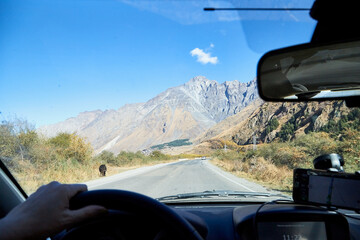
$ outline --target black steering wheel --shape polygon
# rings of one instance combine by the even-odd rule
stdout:
[[[179,239],[203,240],[203,239],[194,227],[185,219],[163,203],[149,197],[133,192],[121,190],[95,190],[80,193],[71,199],[70,204],[70,209],[78,209],[90,205],[98,205],[106,207],[107,209],[118,210],[124,212],[151,219],[151,221],[158,221],[162,226],[163,230]],[[75,238],[82,235],[72,233],[75,232],[70,230],[61,238],[67,240]],[[81,231],[82,226],[81,225],[76,228],[77,232]]]

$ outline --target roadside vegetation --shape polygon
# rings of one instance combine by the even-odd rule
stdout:
[[[263,144],[259,144],[256,150],[242,146],[227,143],[228,150],[223,150],[226,141],[221,140],[217,141],[213,140],[213,148],[218,150],[213,153],[213,162],[226,170],[239,176],[254,180],[272,189],[291,192],[292,188],[292,173],[294,168],[313,168],[313,161],[316,157],[324,154],[337,153],[343,155],[345,162],[344,171],[352,173],[360,169],[360,109],[354,109],[348,114],[343,116],[337,121],[330,121],[319,130],[315,132],[310,130],[305,134],[295,136],[295,121],[290,121],[282,126],[277,139],[270,143]],[[279,126],[276,120],[273,120],[266,129],[268,134]]]
[[[10,121],[2,121],[0,125],[0,158],[15,176],[27,193],[33,192],[40,186],[54,180],[64,183],[84,182],[90,180],[95,179],[100,177],[98,168],[102,164],[106,164],[108,170],[107,175],[115,174],[132,168],[185,158],[198,157],[194,155],[166,155],[158,151],[154,151],[149,155],[145,155],[141,152],[129,152],[123,151],[116,155],[106,150],[95,156],[92,146],[83,138],[74,133],[60,133],[54,137],[50,138],[46,138],[38,134],[33,126],[22,120],[14,120]]]
[[[321,154],[340,153],[345,159],[345,172],[353,172],[360,169],[360,109],[354,109],[346,115],[342,116],[336,121],[330,121],[316,131],[307,131],[299,136],[295,134],[297,127],[294,119],[282,125],[274,117],[264,130],[268,134],[277,129],[277,136],[271,143],[259,144],[254,151],[251,146],[241,146],[230,140],[217,139],[208,141],[212,149],[212,160],[215,164],[236,175],[256,181],[272,189],[290,192],[292,188],[292,173],[294,168],[313,168],[312,160]],[[182,154],[178,155],[168,155],[156,150],[147,155],[140,152],[130,152],[122,151],[118,155],[108,151],[104,151],[99,154],[95,155],[92,146],[83,138],[74,133],[60,133],[54,137],[47,138],[38,134],[33,126],[24,121],[16,119],[9,121],[1,121],[0,126],[0,159],[8,166],[28,194],[42,185],[54,180],[66,183],[83,182],[101,177],[98,169],[101,164],[106,164],[108,169],[107,175],[115,174],[132,168],[180,159],[200,157],[199,155]],[[185,145],[189,143],[188,139],[181,139],[163,145],[172,146]]]

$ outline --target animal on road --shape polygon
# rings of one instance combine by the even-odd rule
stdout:
[[[101,164],[103,165],[100,165],[99,170],[101,176],[105,176],[106,174],[107,168],[105,164]]]

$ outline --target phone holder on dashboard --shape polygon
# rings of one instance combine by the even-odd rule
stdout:
[[[338,154],[334,153],[330,154],[321,155],[313,160],[314,168],[316,169],[327,170],[333,172],[342,172],[344,171],[342,166],[344,165],[344,160],[342,156]]]

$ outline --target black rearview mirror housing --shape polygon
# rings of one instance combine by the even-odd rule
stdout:
[[[356,105],[358,97],[360,99],[360,40],[354,40],[352,41],[322,44],[304,44],[272,51],[265,54],[259,61],[257,71],[257,77],[259,94],[262,99],[276,102],[313,100],[317,101],[330,100],[346,100]]]

